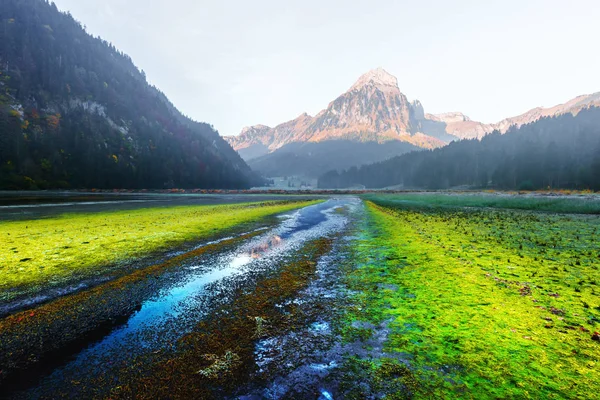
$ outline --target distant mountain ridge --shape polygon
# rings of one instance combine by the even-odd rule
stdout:
[[[558,116],[569,113],[576,115],[583,109],[593,106],[600,106],[600,91],[592,94],[579,96],[563,104],[545,108],[541,107],[537,107],[517,116],[504,119],[497,123],[489,124],[473,121],[467,116],[459,112],[453,112],[434,115],[432,114],[426,114],[427,119],[446,123],[446,132],[461,139],[481,138],[487,134],[497,130],[502,133],[507,132],[510,127],[514,126],[518,128],[522,126],[546,117]]]
[[[548,108],[535,108],[519,116],[508,118],[494,124],[488,124],[472,120],[461,112],[434,114],[425,113],[423,106],[418,100],[411,101],[399,90],[397,78],[380,67],[364,74],[343,94],[329,104],[327,108],[312,117],[304,113],[294,120],[279,125],[273,128],[262,125],[258,125],[246,128],[237,136],[224,137],[240,154],[246,161],[274,152],[290,143],[309,143],[344,139],[359,142],[373,142],[382,143],[392,140],[408,143],[417,147],[428,149],[444,146],[454,140],[480,138],[496,130],[505,133],[513,124],[518,127],[538,120],[543,117],[561,115],[567,113],[577,114],[581,109],[595,105],[600,105],[600,92],[589,95],[580,96],[566,103]]]
[[[271,153],[247,161],[254,171],[258,171],[267,177],[290,176],[302,176],[310,178],[316,178],[324,172],[333,169],[340,170],[374,162],[383,161],[398,155],[420,149],[408,143],[397,141],[389,141],[384,143],[370,142],[358,142],[350,140],[340,139],[317,142],[296,142],[288,144]]]
[[[505,119],[496,124],[492,124],[492,129],[488,131],[498,130],[503,133],[507,131],[512,126],[521,127],[521,126],[538,120],[544,117],[551,117],[558,116],[569,113],[576,115],[583,109],[595,106],[596,107],[600,106],[600,92],[586,95],[581,95],[562,104],[547,108],[539,107],[530,110],[525,113],[515,117]]]

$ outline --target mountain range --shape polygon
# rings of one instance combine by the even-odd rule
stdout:
[[[224,137],[254,169],[270,176],[297,174],[315,176],[309,165],[325,166],[329,169],[340,169],[380,161],[412,150],[440,148],[455,140],[480,138],[494,131],[506,132],[511,126],[519,127],[542,118],[570,113],[575,115],[583,108],[600,104],[600,93],[580,96],[566,103],[549,108],[538,107],[518,116],[505,119],[497,123],[488,124],[472,120],[461,112],[437,114],[426,113],[419,100],[410,101],[399,89],[397,78],[380,67],[364,74],[344,93],[313,117],[304,113],[294,120],[272,127],[257,125],[245,128],[239,135]],[[352,153],[344,156],[343,149],[336,150],[335,142],[341,140],[353,142],[354,146],[345,144],[343,148],[352,148]],[[368,144],[370,150],[363,153],[359,149]],[[332,151],[320,150],[321,146]]]
[[[297,175],[315,178],[330,170],[350,170],[346,180],[330,175],[337,185],[355,181],[352,167],[381,162],[403,154],[425,149],[453,148],[454,142],[466,139],[485,139],[495,132],[499,135],[535,122],[569,115],[576,116],[591,107],[600,105],[600,93],[580,96],[556,107],[533,109],[523,114],[491,124],[474,121],[461,112],[428,114],[419,100],[409,100],[400,89],[396,78],[381,67],[365,73],[346,91],[315,116],[304,113],[292,120],[273,127],[257,125],[244,129],[238,136],[222,138],[210,124],[194,121],[183,115],[160,90],[148,83],[145,75],[129,57],[104,40],[90,35],[70,14],[60,12],[54,3],[43,0],[3,0],[0,23],[0,189],[109,188],[248,188],[265,182],[256,172],[268,177]],[[565,171],[571,182],[586,182],[587,178]],[[582,170],[595,172],[595,161],[578,166]],[[595,149],[595,135],[587,143]],[[373,177],[379,173],[376,168],[369,172]],[[575,126],[570,132],[582,136]],[[550,137],[557,143],[559,132]],[[404,176],[404,182],[418,180]]]
[[[510,190],[556,189],[560,188],[600,190],[600,107],[591,106],[582,108],[576,115],[569,112],[540,118],[536,121],[519,126],[513,124],[504,134],[497,130],[479,139],[467,139],[450,143],[446,146],[429,151],[418,151],[394,157],[381,162],[346,169],[342,171],[334,170],[323,173],[317,181],[320,188],[350,188],[354,187],[408,189],[481,189],[488,188]]]

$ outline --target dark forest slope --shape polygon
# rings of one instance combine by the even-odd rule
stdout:
[[[517,128],[513,127],[504,135],[494,131],[480,140],[474,139],[454,142],[443,148],[429,151],[412,152],[383,162],[343,171],[329,171],[319,178],[319,188],[342,188],[360,184],[370,188],[379,188],[395,186],[410,188],[443,189],[464,186],[480,188],[491,187],[503,189],[523,189],[556,188],[600,189],[600,108],[592,107],[581,111],[576,115],[569,114],[543,119]]]
[[[384,143],[370,142],[356,142],[348,140],[329,140],[324,142],[291,143],[263,156],[247,161],[252,169],[266,176],[300,176],[316,178],[325,171],[333,169],[342,169],[385,160],[400,154],[419,149],[408,143],[397,141],[389,141]]]
[[[1,0],[0,10],[0,189],[77,187],[118,188],[206,187],[219,188],[245,188],[256,182],[256,178],[245,163],[210,125],[193,121],[183,116],[160,91],[147,83],[144,73],[138,70],[130,58],[105,41],[88,35],[82,26],[69,15],[59,12],[55,5],[42,0]]]

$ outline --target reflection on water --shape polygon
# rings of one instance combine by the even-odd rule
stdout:
[[[282,244],[282,239],[279,235],[274,235],[269,239],[261,244],[253,248],[250,252],[250,257],[254,259],[260,258],[265,252]]]

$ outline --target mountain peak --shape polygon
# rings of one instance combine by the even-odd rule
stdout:
[[[244,127],[241,132],[241,134],[245,134],[251,131],[261,131],[270,129],[271,128],[265,125],[259,124],[258,125],[248,126]]]
[[[461,112],[445,112],[447,113],[433,114],[427,114],[426,117],[432,120],[441,122],[450,123],[467,122],[472,120],[467,116]]]
[[[380,67],[369,71],[361,76],[357,81],[350,89],[349,91],[355,90],[372,83],[377,86],[390,87],[394,88],[398,88],[398,83],[397,78],[386,71]]]

